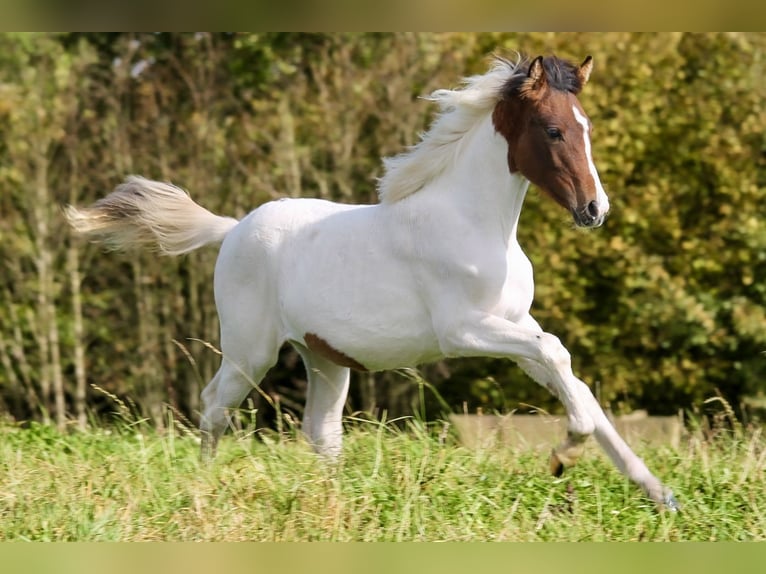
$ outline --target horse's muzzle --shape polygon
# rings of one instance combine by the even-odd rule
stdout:
[[[593,228],[601,226],[605,220],[606,212],[601,210],[598,203],[594,200],[582,207],[571,210],[575,224],[580,227]]]

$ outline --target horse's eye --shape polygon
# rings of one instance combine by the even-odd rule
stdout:
[[[558,140],[559,140],[563,139],[561,131],[558,128],[554,127],[549,127],[545,129],[547,134],[551,139]]]

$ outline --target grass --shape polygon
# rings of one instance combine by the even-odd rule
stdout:
[[[582,541],[766,540],[766,442],[759,431],[722,433],[710,441],[693,434],[680,448],[638,449],[651,468],[673,487],[684,508],[680,514],[659,512],[593,448],[559,480],[547,474],[547,454],[528,450],[472,451],[460,446],[440,422],[429,426],[411,420],[404,431],[390,424],[350,422],[342,460],[337,467],[327,467],[292,433],[265,433],[256,441],[251,432],[241,431],[224,437],[216,462],[206,468],[198,462],[198,439],[180,425],[160,436],[143,424],[125,424],[64,435],[45,425],[0,425],[0,540],[69,541],[238,541]]]

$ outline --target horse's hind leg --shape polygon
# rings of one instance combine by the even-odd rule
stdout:
[[[227,428],[230,419],[229,410],[236,408],[242,403],[252,389],[256,388],[267,372],[276,362],[278,355],[278,345],[265,354],[254,353],[253,357],[238,362],[235,357],[227,357],[226,346],[222,345],[224,355],[221,366],[216,374],[202,392],[203,409],[200,426],[202,439],[201,448],[201,457],[203,461],[209,461],[214,457],[218,440]]]
[[[200,425],[201,437],[201,458],[204,462],[208,462],[214,457],[218,441],[228,425],[230,418],[228,410],[239,406],[253,387],[260,381],[252,380],[235,366],[224,359],[220,368],[208,385],[204,388],[201,395],[203,408]]]
[[[303,347],[295,345],[303,359],[307,371],[308,387],[303,423],[303,431],[313,448],[320,454],[333,461],[341,454],[342,443],[342,423],[343,411],[349,388],[350,372],[348,368],[339,366],[310,351]]]
[[[202,437],[202,459],[209,459],[214,456],[217,443],[229,423],[229,410],[237,408],[251,391],[258,386],[267,372],[277,361],[282,342],[273,285],[269,274],[260,271],[269,268],[268,254],[257,244],[248,244],[249,230],[238,225],[228,236],[222,247],[216,264],[214,285],[216,305],[220,321],[222,361],[219,370],[202,392],[203,409],[200,426]]]

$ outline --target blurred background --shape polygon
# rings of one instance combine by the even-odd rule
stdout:
[[[532,186],[520,222],[520,240],[535,268],[536,296],[532,311],[545,330],[557,334],[572,353],[574,371],[592,387],[602,405],[617,414],[643,408],[652,414],[704,413],[706,398],[722,397],[749,421],[762,416],[766,395],[766,232],[763,200],[766,182],[766,33],[600,33],[110,34],[0,34],[0,413],[8,419],[49,421],[63,428],[108,420],[114,408],[113,394],[162,429],[170,411],[197,421],[200,390],[218,368],[218,327],[211,286],[217,249],[207,248],[178,259],[146,253],[110,254],[71,235],[60,210],[66,203],[88,204],[107,194],[130,173],[174,182],[212,212],[240,217],[264,202],[281,197],[318,197],[348,203],[374,203],[381,159],[417,142],[436,110],[420,97],[435,89],[459,87],[461,77],[486,71],[489,55],[552,54],[580,62],[590,53],[596,66],[580,100],[594,123],[593,154],[613,208],[605,226],[593,232],[574,229],[569,216]],[[557,403],[507,360],[465,359],[422,366],[418,373],[354,373],[348,411],[390,418],[417,413],[431,419],[453,412],[505,412],[538,409],[560,413]],[[285,346],[278,363],[248,403],[262,425],[274,424],[277,411],[301,417],[306,382],[303,367],[295,351]]]

